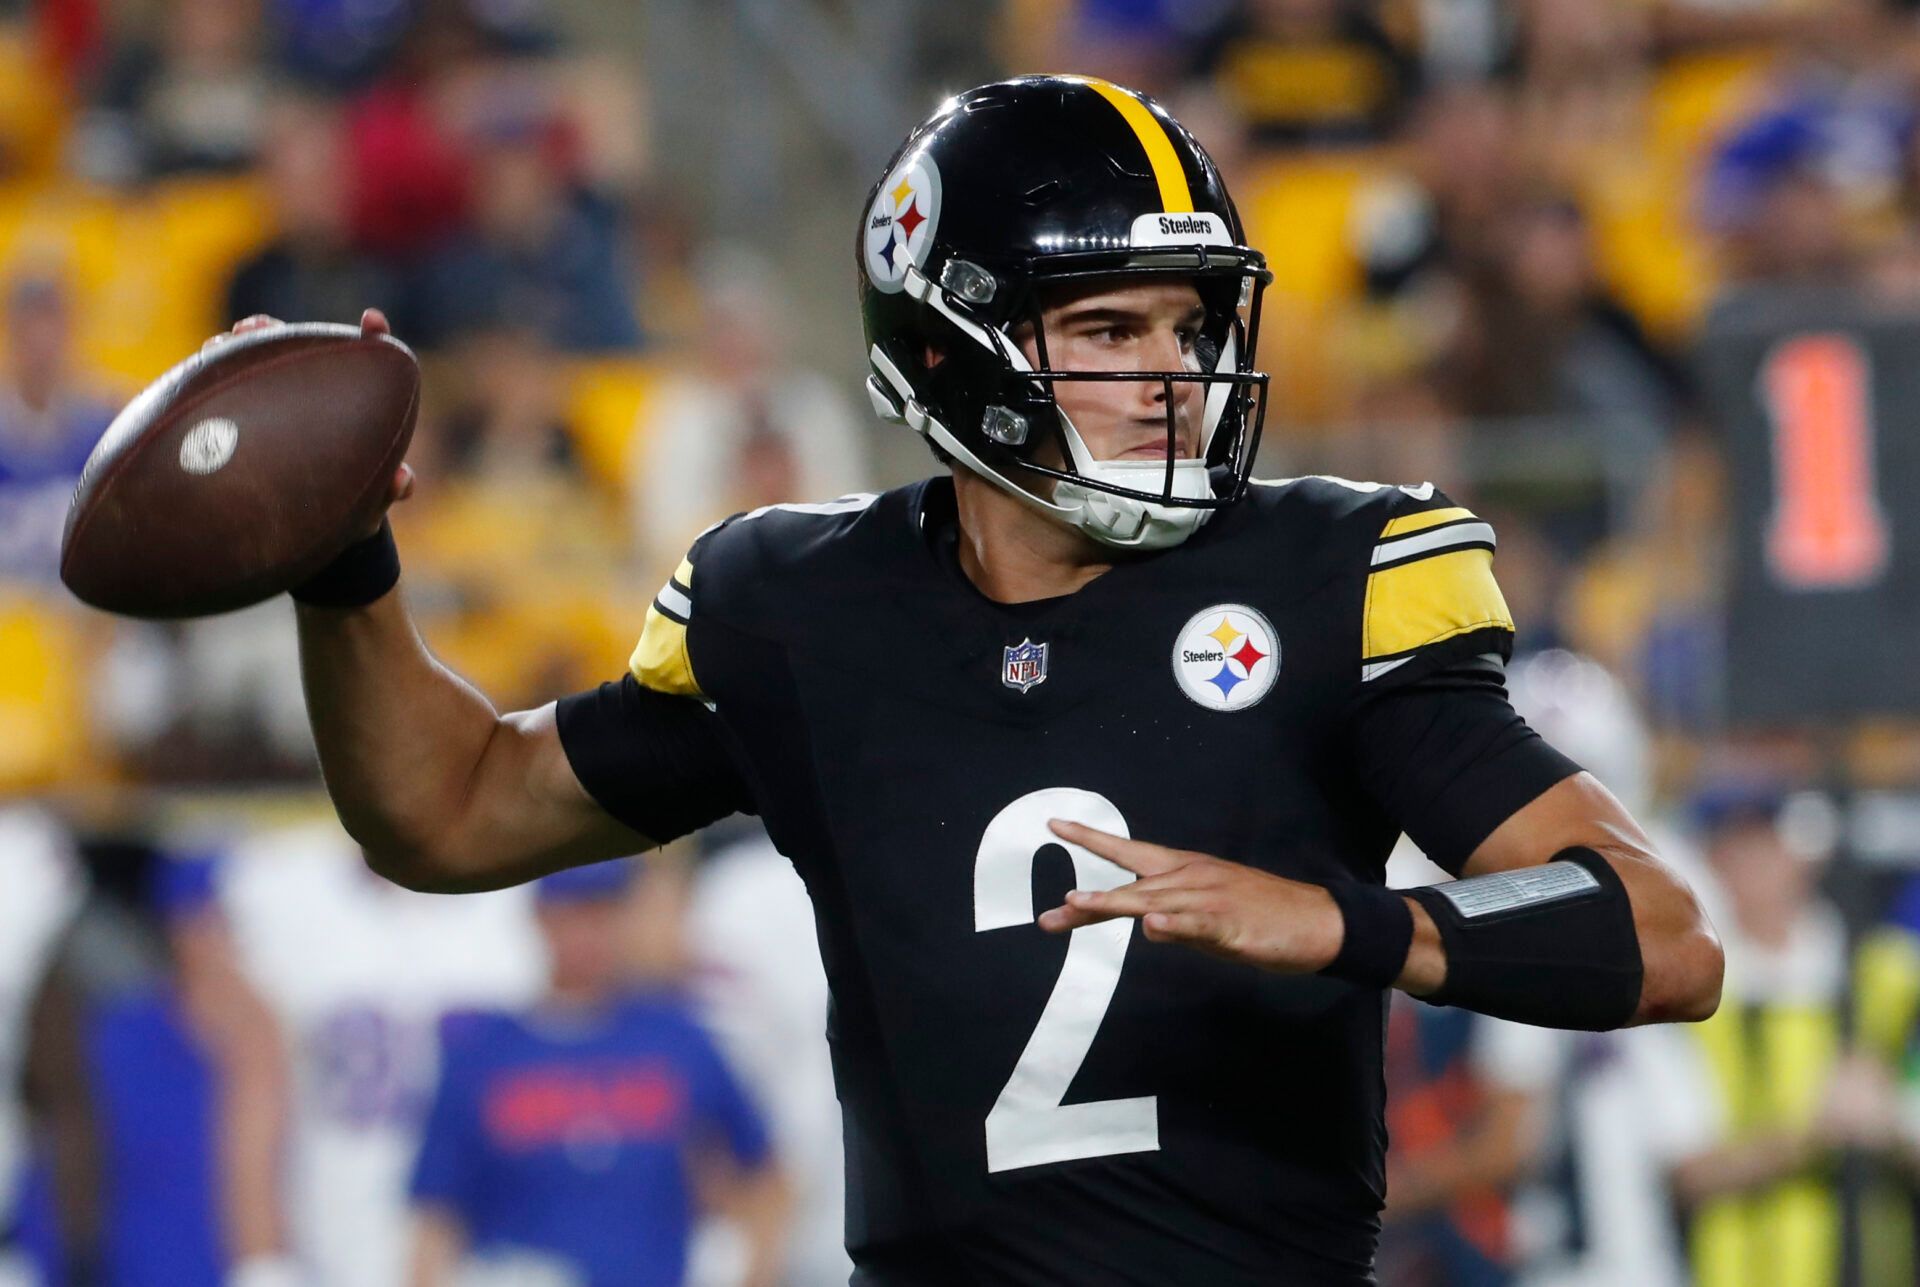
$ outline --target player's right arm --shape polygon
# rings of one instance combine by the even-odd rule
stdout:
[[[655,841],[613,817],[590,797],[574,773],[560,738],[555,705],[500,715],[483,695],[430,655],[398,590],[363,608],[344,610],[301,605],[297,608],[303,685],[323,775],[342,823],[377,873],[410,889],[461,893],[516,884],[561,868],[630,854],[652,847]]]
[[[353,609],[296,604],[303,686],[324,779],[341,821],[377,873],[410,889],[466,893],[518,884],[562,868],[631,855],[751,804],[717,732],[717,718],[692,682],[683,619],[654,612],[628,678],[534,710],[500,715],[485,696],[431,656],[397,588],[371,603]],[[403,464],[393,479],[389,500],[402,501],[411,490],[412,473]],[[377,310],[368,310],[361,323],[371,333],[389,329]],[[236,333],[278,323],[252,317],[234,328]],[[665,661],[650,667],[643,659],[657,654]]]

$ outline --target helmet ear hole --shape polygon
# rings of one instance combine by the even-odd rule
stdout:
[[[1030,423],[1026,416],[1001,405],[989,405],[982,414],[982,431],[990,440],[1005,446],[1016,447],[1026,444],[1030,431]]]

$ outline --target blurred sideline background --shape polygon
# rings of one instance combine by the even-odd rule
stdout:
[[[1912,721],[1915,471],[1899,471],[1920,398],[1904,384],[1920,313],[1920,19],[1892,0],[645,0],[0,0],[0,1284],[840,1283],[838,1120],[820,1036],[825,998],[800,885],[748,825],[718,827],[607,886],[432,900],[366,878],[318,789],[285,603],[185,626],[113,622],[68,600],[53,573],[65,507],[84,456],[127,396],[242,315],[347,321],[378,305],[422,356],[429,385],[413,453],[419,492],[394,515],[412,602],[433,650],[508,710],[618,676],[650,597],[702,526],[742,508],[901,483],[933,468],[920,443],[869,418],[848,243],[863,194],[894,145],[945,93],[1015,71],[1087,71],[1154,93],[1210,147],[1273,269],[1260,361],[1275,377],[1260,473],[1435,481],[1497,525],[1499,577],[1521,625],[1514,697],[1536,724],[1625,798],[1706,896],[1729,951],[1727,1003],[1706,1026],[1598,1037],[1545,1034],[1406,1003],[1389,1028],[1393,1147],[1382,1283],[1781,1286],[1913,1283],[1920,1146],[1920,901],[1905,875],[1920,841],[1920,738]],[[1800,682],[1792,659],[1868,637],[1880,657]],[[526,1213],[541,1190],[610,1215],[595,1232]],[[554,1015],[602,1014],[618,997],[622,1024],[556,1035]],[[472,1078],[442,1077],[441,1043],[464,1050]]]

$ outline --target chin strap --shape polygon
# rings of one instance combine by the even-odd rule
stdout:
[[[909,382],[876,344],[869,355],[877,375],[868,379],[868,392],[877,414],[887,421],[905,424],[997,487],[1053,521],[1081,531],[1100,543],[1118,548],[1149,550],[1170,548],[1184,542],[1212,517],[1212,509],[1173,506],[1116,495],[1068,481],[1057,482],[1051,501],[1021,486],[979,457],[916,400]],[[1164,461],[1094,461],[1065,413],[1061,414],[1075,470],[1090,480],[1143,491],[1158,485],[1166,476]],[[1174,464],[1173,496],[1204,500],[1212,495],[1211,476],[1203,460],[1182,460]]]
[[[868,380],[869,397],[883,419],[904,423],[1010,495],[1053,520],[1114,548],[1151,550],[1169,548],[1184,542],[1212,517],[1212,509],[1168,505],[1119,495],[1070,481],[1056,482],[1051,500],[1023,486],[985,462],[919,403],[909,380],[876,344],[868,353],[876,375]],[[1088,482],[1143,491],[1156,490],[1167,476],[1164,461],[1096,461],[1066,413],[1057,407],[1073,470]],[[902,281],[907,294],[942,315],[952,325],[1018,373],[1033,370],[1022,352],[999,332],[981,325],[954,308],[945,290],[912,265]],[[1209,391],[1203,411],[1201,459],[1175,461],[1171,494],[1181,499],[1202,500],[1213,497],[1211,478],[1204,457],[1232,389],[1224,385]],[[1230,361],[1234,343],[1230,336],[1221,361]]]

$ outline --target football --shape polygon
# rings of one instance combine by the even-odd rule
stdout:
[[[77,598],[114,614],[146,618],[196,617],[234,610],[287,591],[320,570],[380,512],[392,477],[411,440],[420,398],[420,371],[413,352],[390,336],[347,325],[308,323],[265,328],[225,339],[172,368],[123,409],[96,445],[84,468],[68,512],[61,551],[60,576]]]

